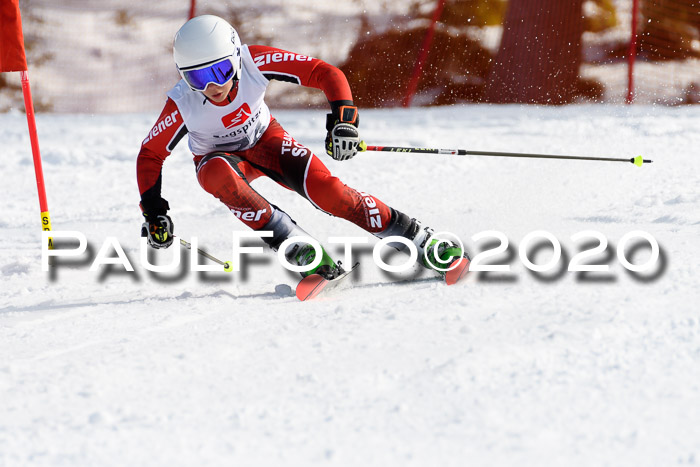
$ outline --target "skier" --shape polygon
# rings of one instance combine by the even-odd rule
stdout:
[[[345,161],[356,155],[360,141],[358,130],[359,117],[346,77],[339,69],[319,59],[271,47],[258,45],[242,45],[234,28],[223,19],[209,14],[192,18],[182,26],[174,38],[174,60],[182,79],[167,93],[168,99],[157,121],[142,144],[137,161],[137,176],[141,197],[140,207],[145,218],[142,233],[152,248],[168,248],[173,242],[173,222],[168,214],[169,204],[161,195],[161,170],[164,161],[182,138],[187,134],[196,169],[197,178],[202,188],[217,198],[248,227],[254,230],[272,231],[274,236],[262,238],[275,252],[287,238],[295,236],[311,237],[282,210],[268,201],[249,185],[254,179],[265,176],[306,198],[313,206],[329,214],[346,219],[380,238],[399,235],[415,243],[424,267],[440,271],[455,258],[468,257],[459,247],[447,241],[433,238],[434,231],[372,196],[349,187],[332,175],[320,159],[286,132],[272,116],[264,100],[265,90],[271,79],[321,89],[330,103],[331,113],[327,114],[325,148],[334,160]],[[307,242],[290,243],[284,253],[291,265],[304,266],[314,262],[316,250]],[[317,273],[328,279],[336,277],[344,270],[323,249],[321,263],[301,276]],[[424,259],[436,254],[439,259],[438,263]],[[396,243],[399,249],[406,249],[406,245]]]

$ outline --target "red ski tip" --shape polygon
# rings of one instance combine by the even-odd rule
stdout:
[[[296,289],[296,296],[301,301],[309,300],[317,296],[325,287],[330,282],[318,274],[311,274],[301,280]]]
[[[462,257],[452,262],[449,267],[450,270],[446,272],[445,276],[445,280],[447,285],[451,285],[455,284],[459,281],[468,273],[469,269],[470,259]]]

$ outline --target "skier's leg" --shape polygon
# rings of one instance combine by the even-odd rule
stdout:
[[[239,154],[243,158],[278,183],[296,192],[307,199],[317,208],[334,216],[349,220],[373,234],[384,230],[391,216],[390,208],[370,194],[362,193],[342,183],[338,178],[333,176],[320,159],[314,155],[312,151],[292,138],[277,121],[273,121],[256,145],[252,148]]]
[[[411,241],[416,247],[420,264],[425,267],[444,274],[451,263],[458,258],[463,257],[469,259],[467,252],[450,240],[434,237],[434,230],[429,227],[424,227],[414,218],[409,218],[406,214],[391,208],[391,218],[386,229],[375,235],[380,238],[386,238],[395,236],[405,238]],[[408,247],[404,243],[395,242],[389,244],[401,251],[407,251]]]
[[[391,218],[391,209],[380,200],[370,194],[358,191],[346,185],[337,177],[333,176],[320,159],[312,154],[309,161],[304,180],[304,194],[316,207],[332,215],[348,220],[369,232],[375,234],[385,230]]]
[[[255,177],[254,171],[238,157],[225,153],[215,153],[202,157],[197,166],[197,178],[202,188],[220,200],[237,217],[246,225],[256,231],[269,222],[273,212],[273,206],[249,185],[248,177]]]
[[[284,241],[291,237],[298,236],[313,238],[304,231],[283,211],[271,204],[250,186],[249,179],[253,179],[262,174],[239,156],[225,153],[213,153],[202,158],[197,165],[197,177],[201,186],[227,206],[236,217],[253,230],[272,231],[273,237],[263,237],[264,241],[276,252]],[[316,252],[310,243],[303,241],[295,241],[286,246],[285,253],[287,260],[296,265],[304,266],[313,262],[316,256]],[[302,274],[302,276],[317,272],[331,277],[340,270],[322,247],[322,258],[320,264],[314,268]]]
[[[449,239],[435,237],[433,229],[421,226],[420,222],[388,206],[371,195],[359,192],[344,184],[336,177],[332,176],[328,169],[318,158],[311,154],[304,180],[304,195],[318,208],[335,216],[343,218],[352,222],[380,238],[399,236],[409,239],[417,247],[420,264],[427,268],[443,273],[456,258],[468,256],[465,251]],[[391,245],[400,250],[407,249],[406,244],[396,242]]]
[[[397,235],[410,239],[417,247],[421,258],[436,254],[443,262],[454,256],[466,255],[461,249],[450,243],[432,236],[433,230],[429,228],[422,228],[419,222],[388,206],[373,196],[358,191],[342,183],[338,178],[333,176],[325,165],[310,150],[293,139],[277,122],[273,121],[255,147],[241,154],[245,159],[280,184],[295,191],[306,198],[319,209],[330,214],[350,221],[381,238]],[[397,243],[398,249],[404,249],[405,245]],[[425,262],[421,261],[424,266],[435,269]],[[427,249],[429,255],[424,255]]]

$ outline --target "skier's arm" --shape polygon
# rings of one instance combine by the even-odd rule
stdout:
[[[168,99],[157,121],[142,144],[137,160],[137,180],[141,197],[141,208],[144,213],[165,214],[169,208],[167,201],[161,197],[161,174],[163,163],[177,144],[188,131],[176,105],[173,100]]]
[[[348,101],[352,104],[352,94],[347,79],[341,70],[319,59],[272,47],[257,45],[250,45],[249,50],[257,67],[268,80],[275,80],[288,82],[308,87],[316,88],[323,91],[329,102],[342,101]]]
[[[142,226],[141,233],[142,237],[147,237],[148,244],[154,248],[168,248],[173,242],[173,222],[167,214],[169,207],[168,203],[161,195],[162,166],[164,161],[187,131],[186,127],[174,101],[168,99],[164,108],[155,124],[142,144],[137,160],[137,180],[141,197],[140,207],[146,220]]]
[[[254,45],[249,46],[249,50],[258,68],[268,80],[279,80],[319,89],[323,91],[331,106],[331,112],[327,118],[326,127],[327,131],[326,144],[326,150],[328,154],[339,160],[347,160],[355,155],[359,141],[359,135],[356,129],[360,123],[357,108],[353,102],[351,90],[346,77],[343,72],[336,67],[318,59],[267,46]]]

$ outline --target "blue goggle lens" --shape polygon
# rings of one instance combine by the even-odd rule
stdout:
[[[193,70],[182,71],[183,77],[191,87],[199,91],[204,91],[209,83],[214,83],[218,85],[222,85],[231,80],[234,74],[233,65],[229,58],[207,67]]]

